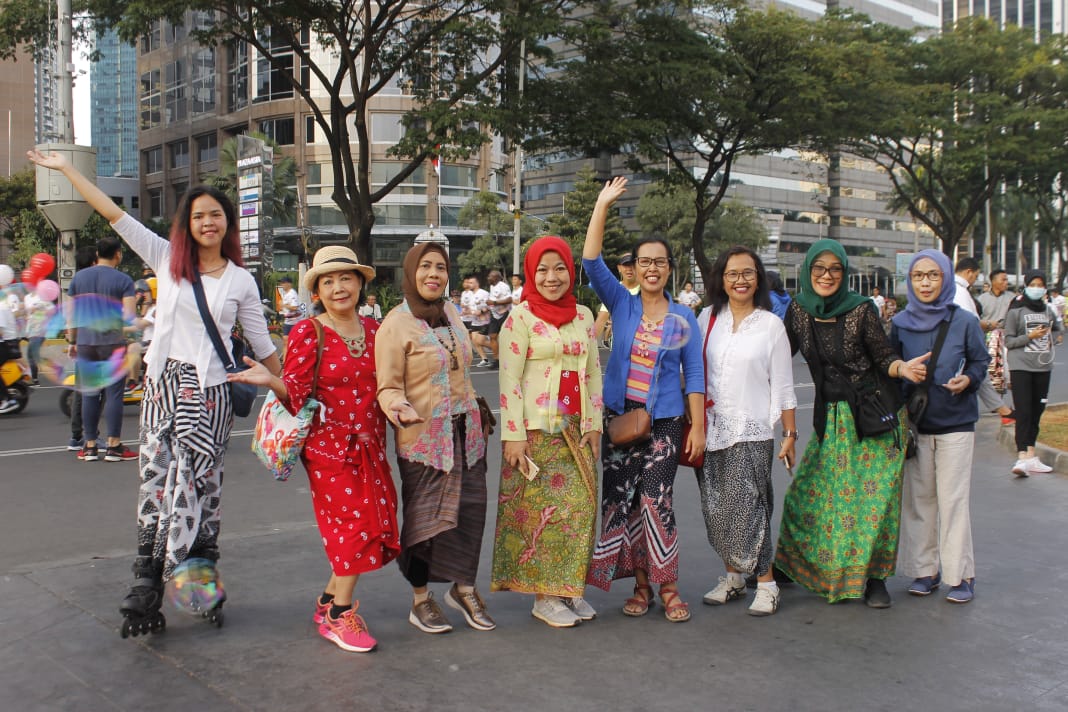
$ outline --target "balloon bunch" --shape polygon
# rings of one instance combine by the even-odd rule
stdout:
[[[22,283],[34,290],[39,298],[46,301],[54,301],[60,296],[60,287],[55,281],[46,278],[55,270],[55,259],[47,253],[38,253],[31,258],[28,266],[23,270],[20,276]],[[14,272],[10,266],[0,264],[0,289],[7,287],[14,281]]]

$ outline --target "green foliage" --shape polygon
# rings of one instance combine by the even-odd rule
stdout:
[[[27,266],[31,258],[37,253],[44,252],[55,255],[57,239],[57,235],[41,213],[35,208],[20,210],[12,222],[12,237],[14,249],[10,257],[10,266],[17,272]]]
[[[513,260],[514,239],[512,234],[497,234],[487,233],[476,238],[473,242],[471,249],[457,258],[457,264],[461,275],[478,275],[481,279],[490,271],[494,269],[502,270],[502,274],[510,274]]]
[[[0,177],[0,235],[11,237],[15,219],[23,210],[36,210],[35,173],[31,168],[25,168],[8,177]]]
[[[566,195],[564,202],[566,212],[551,215],[548,220],[544,234],[556,235],[567,241],[571,249],[577,266],[581,263],[582,248],[591,216],[603,183],[591,168],[585,167],[578,173],[574,189]],[[606,222],[602,252],[607,262],[611,264],[622,254],[631,250],[633,240],[627,234],[618,213],[614,211],[609,214]]]
[[[387,314],[388,312],[403,301],[403,295],[398,287],[391,283],[382,283],[375,286],[372,290],[375,293],[383,315]]]

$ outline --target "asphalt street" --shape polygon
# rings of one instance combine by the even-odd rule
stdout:
[[[997,442],[998,418],[982,417],[977,434],[972,503],[977,572],[976,600],[967,606],[950,605],[940,594],[920,599],[905,595],[908,579],[889,581],[894,607],[878,612],[856,602],[832,605],[796,586],[784,587],[780,612],[763,620],[746,615],[747,600],[715,608],[700,605],[701,595],[714,585],[723,568],[706,540],[693,471],[680,469],[675,498],[681,546],[680,591],[694,613],[690,623],[671,624],[657,605],[644,619],[625,618],[620,611],[631,582],[619,581],[609,594],[590,588],[587,598],[601,615],[575,629],[553,630],[529,616],[534,597],[511,593],[485,594],[499,629],[484,634],[462,626],[446,636],[427,636],[408,624],[408,588],[394,565],[362,577],[357,590],[361,610],[380,646],[373,654],[347,654],[319,637],[311,620],[314,601],[329,573],[313,521],[307,484],[301,471],[285,483],[275,482],[249,452],[252,419],[237,422],[227,458],[220,568],[227,588],[226,623],[221,630],[167,608],[168,628],[162,635],[121,640],[118,604],[128,586],[135,531],[136,463],[82,463],[65,450],[70,425],[58,409],[58,390],[38,387],[24,413],[0,418],[0,709],[9,710],[589,710],[972,710],[1068,710],[1068,623],[1063,604],[1068,479],[1057,474],[1016,480],[1008,474],[1015,456]],[[811,433],[812,386],[805,364],[796,359],[802,445]],[[496,508],[490,504],[479,583],[486,590]],[[1058,359],[1051,401],[1068,401],[1068,359]],[[495,403],[497,374],[476,369],[475,387]],[[488,459],[491,503],[495,498],[501,448],[494,438]],[[127,406],[123,440],[136,442],[137,410]],[[790,479],[778,465],[774,480],[777,511]]]

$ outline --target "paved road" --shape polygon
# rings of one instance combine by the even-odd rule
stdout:
[[[220,631],[171,610],[165,635],[121,641],[117,605],[128,584],[137,471],[133,463],[81,463],[64,450],[67,423],[56,407],[57,391],[37,389],[25,414],[0,421],[0,710],[471,710],[896,710],[913,707],[947,710],[1068,710],[1068,623],[1063,606],[1068,480],[1057,475],[1017,481],[1006,475],[1014,457],[996,443],[997,420],[983,418],[977,439],[972,508],[978,569],[977,600],[968,606],[952,606],[937,596],[919,600],[904,595],[905,579],[890,581],[895,607],[875,612],[858,603],[831,605],[795,586],[786,587],[780,614],[764,620],[748,617],[743,602],[714,609],[699,604],[722,570],[705,538],[693,472],[681,470],[676,495],[682,561],[680,590],[693,605],[693,621],[679,626],[666,622],[658,606],[644,619],[626,619],[618,610],[630,588],[622,581],[608,594],[592,589],[587,598],[601,612],[597,620],[572,630],[553,630],[529,617],[532,597],[508,593],[487,596],[499,630],[482,634],[466,628],[431,638],[408,625],[406,586],[395,567],[364,576],[358,590],[362,610],[381,646],[371,655],[346,654],[319,638],[310,620],[313,600],[328,575],[302,478],[277,484],[259,467],[248,450],[251,422],[238,422],[227,461],[222,569],[229,595],[226,624]],[[794,369],[803,403],[812,402],[807,370],[798,359]],[[1068,400],[1067,369],[1059,362],[1052,400]],[[479,374],[475,386],[491,398],[496,394],[495,374]],[[486,578],[492,542],[492,523],[483,542],[482,581]],[[490,448],[490,491],[495,491],[500,449]],[[776,469],[776,504],[780,505],[789,477]],[[136,411],[127,408],[126,438],[136,438]],[[808,404],[801,416],[803,442],[811,431]]]

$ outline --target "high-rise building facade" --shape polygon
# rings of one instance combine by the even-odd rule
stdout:
[[[941,27],[948,30],[956,21],[969,16],[982,16],[996,20],[1000,26],[1016,25],[1022,28],[1033,29],[1036,40],[1066,32],[1065,20],[1067,1],[1063,0],[941,0]]]
[[[318,244],[345,241],[349,231],[343,216],[330,197],[333,190],[332,154],[307,104],[279,72],[246,45],[203,47],[188,37],[188,29],[211,23],[211,14],[190,11],[182,24],[159,22],[138,43],[139,146],[142,182],[142,214],[147,218],[170,217],[187,188],[220,169],[220,150],[227,140],[241,133],[260,132],[272,138],[297,163],[297,214],[292,220],[275,222],[275,270],[295,270],[300,237],[311,235]],[[428,164],[419,168],[376,206],[376,222],[372,235],[372,257],[382,280],[399,282],[400,261],[416,235],[432,225],[441,227],[457,247],[470,243],[478,232],[455,228],[458,214],[468,199],[483,189],[505,194],[502,170],[507,161],[499,141],[486,146],[468,161],[441,164],[439,173]],[[368,120],[372,144],[371,188],[378,188],[397,174],[404,164],[386,153],[403,135],[402,117],[413,101],[398,81],[371,99]],[[310,47],[316,62],[329,64],[330,48]],[[327,92],[320,89],[312,92],[324,112],[329,110]]]
[[[138,129],[138,95],[137,53],[134,45],[122,42],[114,30],[97,35],[94,42],[97,56],[90,66],[91,100],[91,123],[92,143],[97,149],[97,175],[103,177],[108,176],[137,177],[139,172]]]

